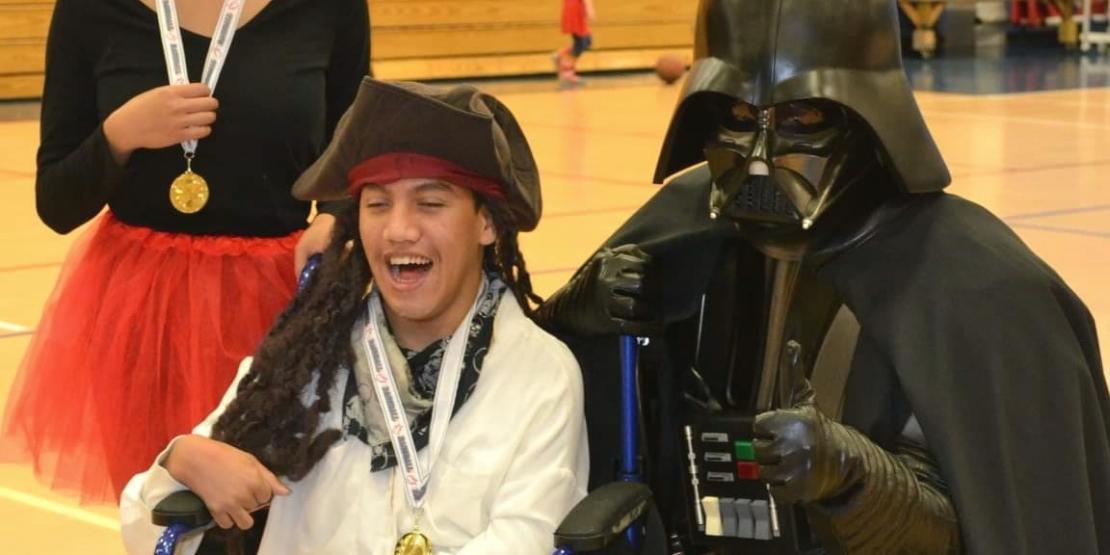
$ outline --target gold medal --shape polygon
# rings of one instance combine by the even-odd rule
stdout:
[[[403,536],[397,543],[395,548],[394,555],[432,555],[433,552],[431,543],[427,536],[420,532],[419,527],[417,527]]]
[[[192,214],[201,210],[207,203],[209,196],[208,186],[204,178],[192,171],[191,167],[192,155],[187,153],[185,157],[187,167],[185,172],[172,181],[169,193],[170,202],[175,209],[184,214]]]

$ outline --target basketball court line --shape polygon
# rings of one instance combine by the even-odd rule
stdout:
[[[585,125],[564,124],[522,120],[522,124],[530,129],[537,128],[564,130],[579,133],[588,133],[597,136],[603,135],[608,136],[621,136],[643,138],[647,138],[657,140],[663,139],[657,131],[616,129],[604,127],[596,127]]]
[[[1053,108],[1058,108],[1062,107],[1071,108],[1086,108],[1101,105],[1102,99],[1098,98],[1075,100],[1061,100],[1049,98],[1026,98],[1021,100],[1023,103],[1048,105]],[[1097,91],[1101,89],[1084,89],[1089,90]]]
[[[626,212],[631,213],[642,207],[639,205],[634,206],[616,207],[578,210],[574,211],[551,213],[553,214],[545,214],[541,217],[541,221],[548,219],[553,219],[597,214],[616,213]]]
[[[35,173],[23,171],[6,169],[0,169],[0,178],[18,178],[22,179],[35,177]]]
[[[1063,88],[1046,88],[1039,90],[1015,90],[1003,92],[972,92],[960,90],[950,90],[919,88],[913,90],[915,97],[919,95],[935,95],[939,97],[962,97],[979,100],[992,101],[1002,101],[1019,98],[1023,101],[1029,99],[1033,100],[1052,101],[1054,96],[1059,96],[1068,99],[1074,98],[1075,94],[1083,94],[1087,92],[1099,93],[1109,87],[1102,85],[1091,85],[1085,86],[1077,85]]]
[[[547,269],[533,270],[529,270],[529,274],[534,275],[540,275],[557,273],[562,272],[574,272],[580,268],[576,265],[575,267],[557,268]]]
[[[1058,233],[1110,239],[1110,232],[1093,231],[1054,226],[1043,225],[1023,222],[1011,222],[1011,227],[1023,229],[1030,229]]]
[[[1008,221],[1030,219],[1063,215],[1069,215],[1082,213],[1095,212],[1106,210],[1110,210],[1110,204],[1105,205],[1096,205],[1084,207],[1068,209],[1061,209],[1039,212],[1035,212],[1008,216],[1003,219]]]
[[[0,272],[10,272],[26,270],[41,269],[61,266],[62,262],[49,262],[47,263],[43,263],[24,265],[4,267],[0,267]]]
[[[31,331],[31,328],[17,324],[12,323],[3,321],[0,321],[0,330],[19,333]]]
[[[649,176],[642,180],[622,179],[607,177],[598,177],[579,174],[551,171],[541,171],[541,179],[545,177],[552,177],[567,180],[576,180],[582,182],[596,183],[606,185],[640,187],[658,187],[663,186],[652,183]]]
[[[958,178],[953,180],[953,184],[959,185],[959,180],[997,176],[1020,173],[1031,173],[1082,168],[1110,166],[1110,160],[1094,160],[1090,161],[1050,164],[1042,164],[1035,166],[1025,167],[1005,166],[993,168],[979,168],[949,163],[949,167],[956,166],[961,166]],[[609,186],[647,187],[658,188],[664,185],[651,182],[650,177],[642,180],[619,179],[608,177],[596,177],[579,174],[543,171],[540,178],[552,177],[564,180],[575,180],[585,183],[594,183]],[[669,176],[668,181],[673,180],[676,176]]]
[[[913,91],[917,93],[939,94],[956,96],[962,95],[977,99],[992,101],[1005,100],[1012,97],[1023,97],[1022,100],[1030,99],[1047,101],[1055,103],[1051,97],[1058,95],[1067,98],[1073,98],[1075,93],[1082,94],[1087,91],[1100,92],[1108,88],[1104,86],[1082,86],[1069,88],[1036,90],[1016,91],[1001,93],[988,93],[978,94],[955,91]]]
[[[34,329],[10,322],[0,321],[0,331],[6,332],[8,333],[0,333],[0,340],[31,335],[36,331]]]
[[[117,520],[79,508],[2,486],[0,486],[0,499],[11,501],[18,504],[51,513],[88,524],[113,531],[119,532],[120,526]]]
[[[1041,125],[1066,128],[1070,130],[1078,129],[1091,130],[1110,130],[1110,124],[1091,123],[1078,121],[1070,121],[1055,119],[1042,119],[1034,118],[984,114],[982,113],[930,109],[925,111],[927,116],[931,119],[937,117],[955,118],[1004,123],[1017,123],[1035,125]]]
[[[1094,160],[1096,161],[1075,162],[1052,164],[1043,164],[1035,166],[1024,167],[1004,166],[996,168],[986,168],[982,171],[976,171],[972,170],[958,175],[959,179],[980,178],[984,177],[999,176],[1010,174],[1029,173],[1034,173],[1044,171],[1052,171],[1105,166],[1110,165],[1110,160]],[[958,184],[958,182],[955,178],[952,182]]]

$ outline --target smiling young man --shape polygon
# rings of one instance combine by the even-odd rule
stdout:
[[[372,184],[362,187],[360,198],[363,214],[359,222],[360,233],[376,286],[389,301],[383,308],[398,342],[402,347],[419,350],[435,340],[449,335],[465,315],[482,282],[482,250],[496,241],[496,232],[488,210],[478,205],[471,191],[438,179],[406,178],[384,186]]]
[[[554,528],[584,493],[588,467],[580,371],[569,350],[530,321],[535,296],[515,236],[536,226],[541,208],[538,174],[527,142],[510,112],[499,101],[470,87],[440,89],[413,83],[388,84],[367,78],[324,155],[296,182],[295,196],[327,200],[347,195],[359,201],[338,219],[334,238],[309,286],[281,318],[252,359],[246,360],[221,406],[190,435],[177,438],[149,470],[130,481],[121,504],[122,533],[131,553],[150,553],[160,529],[150,524],[150,509],[171,492],[189,487],[204,500],[220,527],[250,528],[254,509],[271,504],[260,553],[454,553],[550,553]],[[191,538],[182,551],[193,553],[201,539]]]

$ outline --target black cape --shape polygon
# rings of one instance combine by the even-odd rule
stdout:
[[[1006,225],[982,207],[953,195],[939,193],[919,196],[866,241],[821,263],[815,274],[855,312],[861,331],[846,389],[842,420],[884,446],[891,445],[913,413],[947,482],[959,517],[965,550],[975,554],[1018,553],[1110,553],[1110,404],[1092,317],[1084,305],[1056,273],[1028,249]],[[669,182],[604,244],[611,247],[634,242],[651,255],[660,298],[654,300],[668,323],[692,317],[729,244],[740,240],[729,223],[708,219],[709,176],[703,165]],[[597,341],[568,340],[582,357],[587,380],[588,411],[603,412],[612,408],[613,365],[599,372]],[[594,428],[614,425],[603,417],[591,417],[591,448],[603,456],[615,435]],[[659,492],[660,505],[676,502],[672,492]],[[674,434],[676,422],[663,424],[663,435]],[[614,342],[604,341],[605,354],[615,352]],[[665,459],[681,455],[660,449]]]

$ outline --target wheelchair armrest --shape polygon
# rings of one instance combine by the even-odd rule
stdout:
[[[644,484],[633,482],[611,482],[591,492],[571,510],[555,532],[555,545],[559,547],[567,547],[577,551],[591,551],[600,549],[610,544],[632,524],[646,513],[651,505],[652,497],[650,489]]]
[[[212,518],[203,501],[195,494],[188,490],[176,492],[168,496],[156,505],[152,512],[152,523],[158,526],[167,526],[177,523],[187,526],[191,529],[204,526],[211,522]]]

